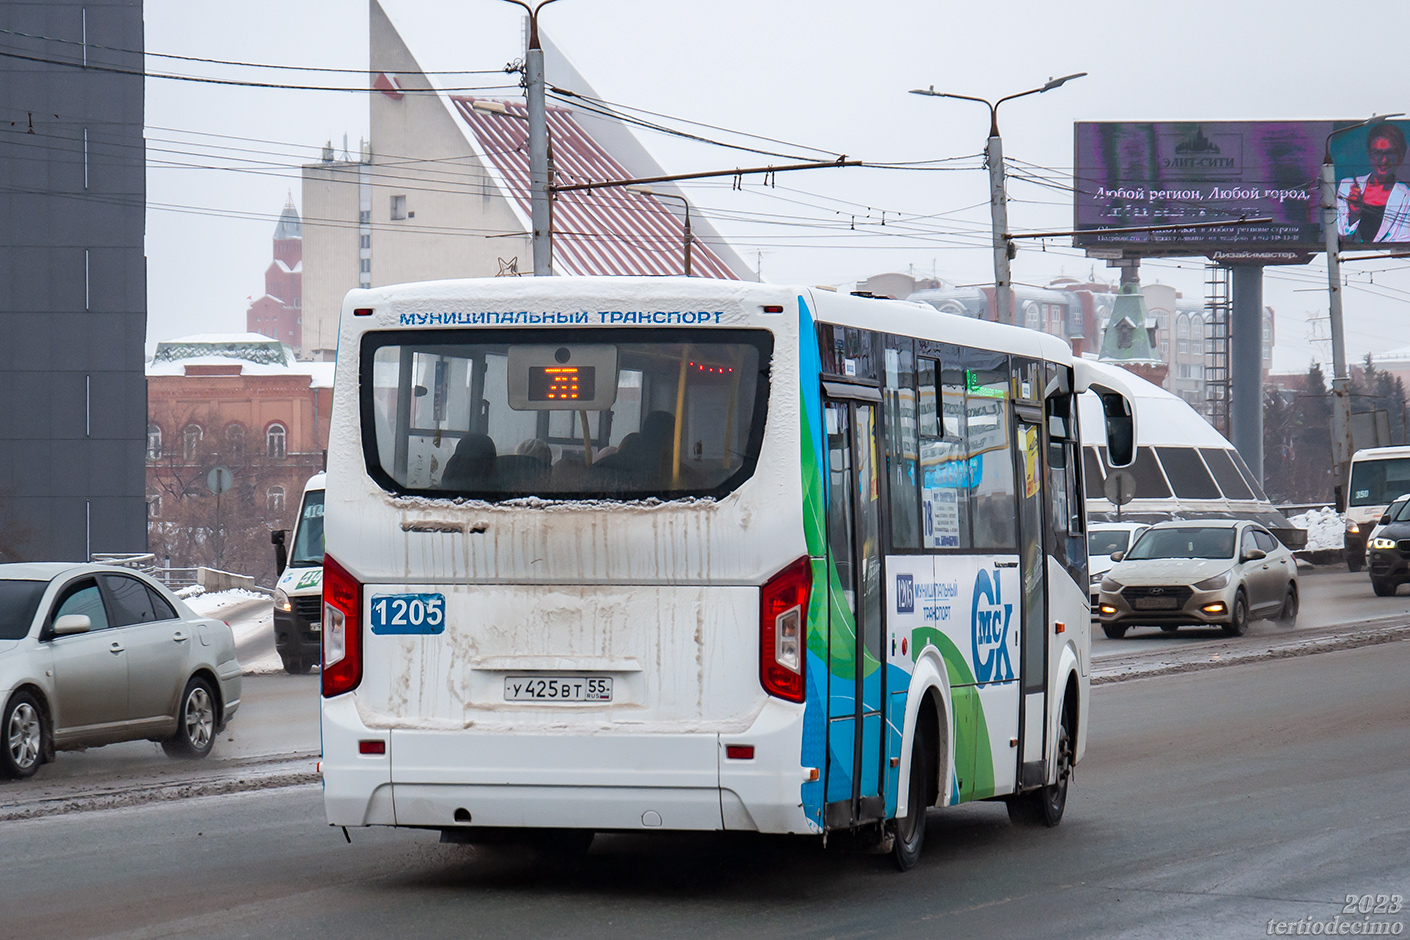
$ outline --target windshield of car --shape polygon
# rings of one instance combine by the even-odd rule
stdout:
[[[305,495],[292,553],[288,563],[290,567],[317,567],[323,565],[324,551],[324,490],[310,490]]]
[[[1109,555],[1118,551],[1125,551],[1129,543],[1130,532],[1126,530],[1094,531],[1089,532],[1089,543],[1088,550],[1089,556],[1094,557]]]
[[[1397,505],[1393,505],[1390,510],[1391,518],[1391,522],[1410,522],[1410,498],[1399,502]]]
[[[541,331],[442,331],[370,333],[363,339],[361,389],[365,455],[371,476],[386,489],[402,495],[503,499],[534,496],[563,499],[629,499],[724,495],[752,475],[763,440],[772,334],[758,330],[556,330],[548,340]]]
[[[1410,492],[1410,456],[1401,458],[1364,460],[1352,464],[1350,506],[1374,506],[1388,504],[1400,496]]]
[[[0,640],[15,640],[24,638],[28,633],[41,598],[48,582],[24,580],[0,580]]]
[[[1226,527],[1181,527],[1146,530],[1126,556],[1126,560],[1169,559],[1183,558],[1206,559],[1220,559],[1233,558],[1235,542],[1235,529]]]

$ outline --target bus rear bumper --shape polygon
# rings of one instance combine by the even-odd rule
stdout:
[[[331,826],[389,825],[424,828],[564,828],[606,831],[725,830],[810,833],[820,831],[805,820],[799,794],[810,772],[799,765],[803,708],[770,699],[750,728],[740,734],[705,731],[679,733],[603,731],[588,733],[485,732],[474,730],[371,729],[362,722],[350,695],[323,702],[323,763],[325,809]],[[385,754],[360,754],[363,741],[382,742]],[[729,746],[754,748],[750,759],[727,757]]]

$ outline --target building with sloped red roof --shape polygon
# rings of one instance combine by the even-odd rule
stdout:
[[[247,330],[282,342],[299,352],[302,342],[302,234],[300,218],[290,195],[277,224],[273,238],[273,259],[265,273],[265,293],[251,304],[247,312]]]
[[[528,273],[532,263],[526,112],[522,99],[493,102],[497,114],[475,109],[476,99],[444,91],[422,69],[380,3],[370,0],[369,39],[370,107],[371,139],[355,155],[337,159],[330,144],[321,162],[303,167],[304,356],[332,359],[341,302],[349,289],[412,281]],[[554,274],[570,275],[683,275],[685,210],[680,201],[614,189],[557,194],[553,207]],[[623,124],[600,110],[554,104],[548,114],[554,180],[559,184],[661,176],[665,172]],[[691,214],[693,275],[752,279],[753,274],[703,216]],[[591,98],[597,95],[541,30],[548,82]],[[677,186],[653,183],[656,193],[684,198]]]

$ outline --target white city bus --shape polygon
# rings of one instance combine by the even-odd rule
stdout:
[[[703,278],[562,278],[430,282],[350,292],[342,313],[327,479],[322,728],[325,805],[330,825],[433,828],[448,842],[543,836],[581,848],[595,831],[734,830],[811,834],[854,829],[913,865],[922,845],[926,807],[1002,798],[1015,819],[1056,825],[1064,810],[1069,774],[1087,744],[1089,613],[1076,393],[1092,385],[1103,395],[1112,463],[1129,460],[1135,429],[1128,394],[1048,335],[936,313],[930,306]]]

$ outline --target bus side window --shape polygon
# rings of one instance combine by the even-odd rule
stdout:
[[[958,347],[936,343],[943,360],[921,358],[919,368],[921,518],[924,547],[928,549],[966,549],[971,547],[970,518],[969,464],[966,453],[963,373]]]
[[[1009,359],[1006,354],[969,349],[965,351],[965,410],[969,489],[973,524],[973,544],[976,549],[1012,549],[1016,548],[1018,507],[1014,468],[1013,433],[1010,423],[1011,376]]]
[[[886,336],[884,353],[884,420],[882,425],[890,507],[890,539],[895,550],[918,550],[921,546],[921,531],[918,462],[919,453],[914,342],[910,337]]]

